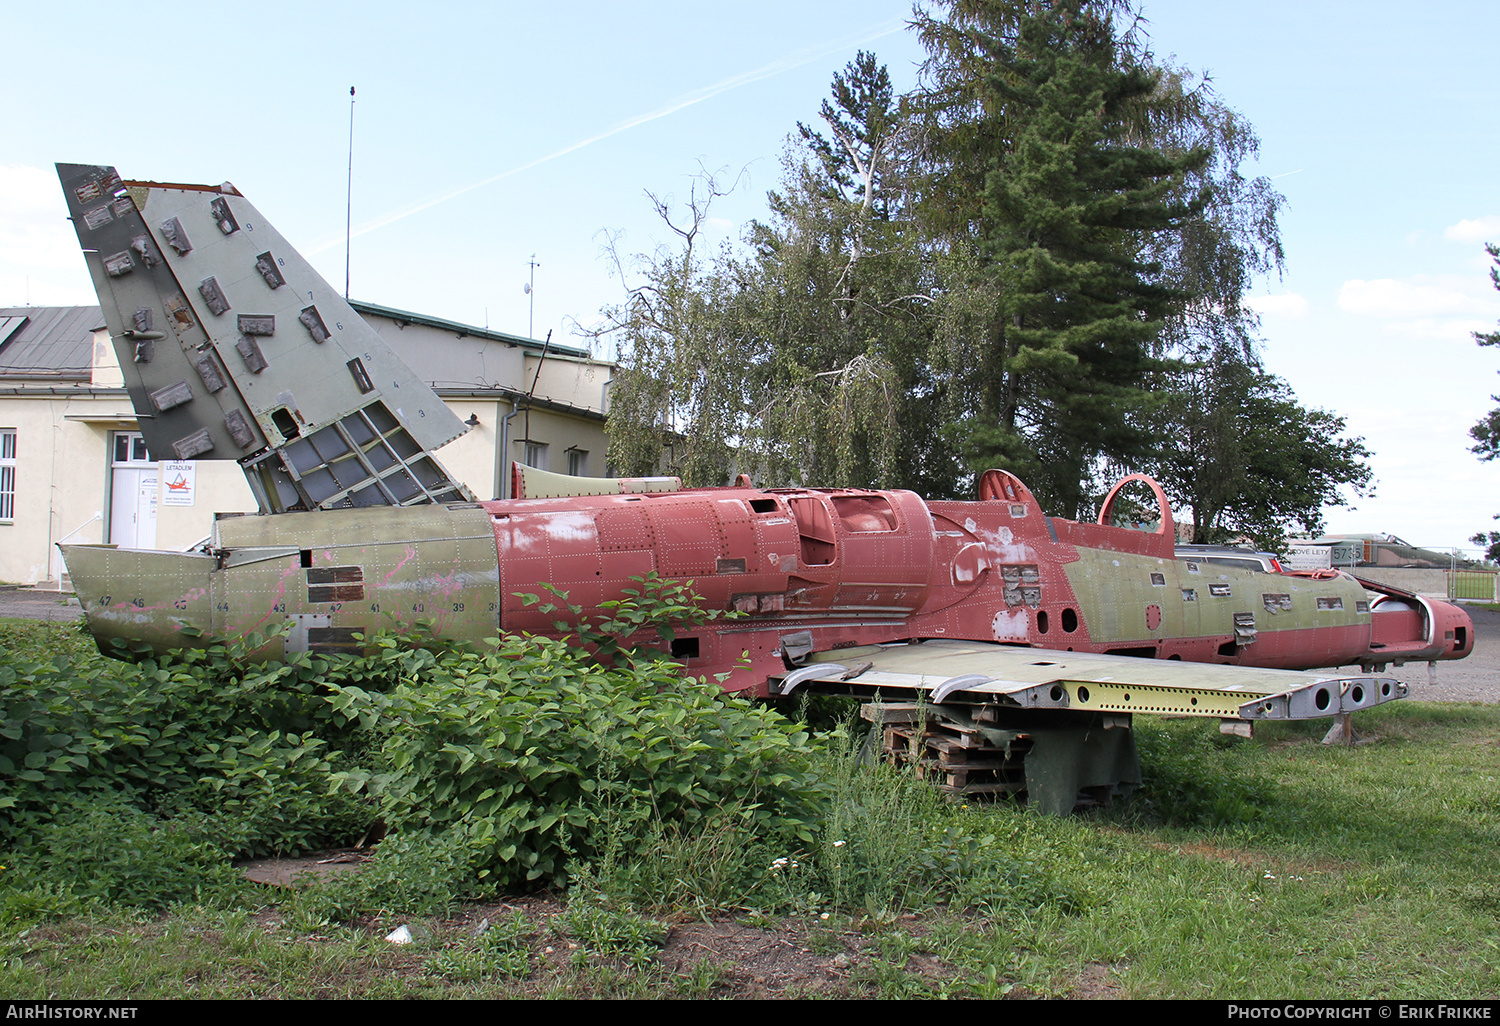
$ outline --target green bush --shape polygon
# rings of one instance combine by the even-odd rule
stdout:
[[[382,819],[389,833],[371,864],[291,898],[289,918],[307,929],[382,909],[427,913],[504,888],[566,883],[583,875],[602,907],[861,911],[879,917],[944,901],[1009,910],[1084,905],[1067,887],[1013,854],[1010,833],[972,820],[927,784],[888,767],[861,766],[849,723],[816,740],[807,728],[624,644],[641,636],[665,641],[690,608],[686,586],[648,580],[603,620],[575,626],[586,647],[538,638],[495,638],[483,652],[446,649],[427,636],[374,636],[365,655],[298,656],[285,663],[251,663],[259,638],[126,662],[102,658],[70,633],[49,658],[36,657],[36,633],[0,655],[0,843],[7,865],[58,867],[48,875],[26,869],[0,874],[0,905],[22,918],[79,900],[150,906],[227,894],[227,858],[349,844]]]
[[[230,854],[190,821],[157,819],[119,796],[97,793],[82,797],[62,797],[54,818],[37,827],[28,847],[11,855],[18,863],[9,903],[22,902],[21,894],[53,891],[79,901],[94,901],[157,910],[179,903],[222,905],[234,903],[246,890],[243,879],[230,863]]]
[[[670,660],[671,644],[682,630],[692,630],[718,619],[737,619],[745,615],[737,611],[711,610],[703,608],[703,597],[692,589],[693,583],[662,578],[656,571],[630,577],[637,587],[620,589],[624,598],[600,602],[601,615],[585,617],[583,607],[568,603],[568,593],[546,583],[541,586],[558,600],[538,605],[538,612],[563,614],[553,621],[563,640],[585,648],[604,665],[642,669],[653,663]],[[539,595],[516,593],[526,606],[540,603]]]
[[[381,734],[380,766],[334,773],[349,790],[373,795],[388,826],[399,832],[444,833],[463,838],[479,878],[504,886],[534,882],[563,882],[569,858],[591,859],[603,851],[606,835],[645,837],[652,823],[697,828],[728,805],[745,809],[757,833],[810,837],[818,803],[808,734],[773,711],[727,694],[713,684],[679,676],[680,666],[659,662],[636,668],[601,668],[557,640],[514,637],[495,640],[488,653],[447,653],[385,695],[356,687],[332,686],[332,704],[341,717]]]
[[[263,640],[253,636],[243,642],[123,662],[72,646],[48,659],[34,655],[36,644],[0,651],[0,806],[0,843],[23,844],[27,833],[50,822],[60,796],[92,793],[126,798],[136,809],[174,819],[189,811],[216,819],[219,841],[238,854],[296,851],[344,839],[370,816],[360,803],[346,795],[329,799],[329,775],[343,756],[335,746],[352,738],[319,692],[333,664],[306,658],[288,663],[253,664],[246,657]]]
[[[0,847],[57,860],[72,831],[100,839],[112,831],[137,839],[194,879],[204,859],[296,851],[354,840],[382,815],[392,831],[361,892],[331,896],[329,913],[374,901],[377,892],[423,906],[499,886],[562,881],[569,861],[596,858],[607,842],[631,855],[655,847],[665,832],[690,836],[735,809],[737,843],[774,838],[780,847],[811,837],[819,803],[808,733],[771,710],[725,694],[715,685],[678,676],[682,668],[620,649],[619,668],[601,668],[585,651],[554,641],[506,638],[482,654],[441,649],[428,638],[372,637],[369,654],[255,663],[247,658],[263,638],[164,655],[134,653],[132,662],[103,658],[70,634],[52,658],[38,658],[36,631],[0,657]],[[115,873],[96,844],[85,861],[104,875],[78,893],[132,904],[144,898],[105,880]],[[644,608],[675,616],[681,598],[645,584],[646,597],[619,610],[621,623],[636,623]],[[183,887],[145,875],[165,896],[185,893]],[[60,799],[93,795],[87,816]]]

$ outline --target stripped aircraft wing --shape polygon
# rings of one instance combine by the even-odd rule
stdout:
[[[1218,718],[1230,721],[1326,718],[1405,697],[1406,686],[1393,678],[1336,671],[1296,671],[1061,651],[976,642],[935,640],[922,643],[845,649],[813,655],[807,665],[787,672],[772,689],[783,696],[815,682],[820,690],[879,691],[890,697],[920,697],[931,703],[997,704],[1011,708],[1110,713],[1147,713]]]
[[[1333,671],[1296,671],[1065,651],[968,641],[931,640],[918,643],[848,648],[812,655],[806,664],[772,679],[772,693],[788,695],[800,690],[878,698],[861,706],[861,715],[876,724],[870,740],[888,757],[955,794],[1025,793],[1031,806],[1062,815],[1079,803],[1106,803],[1131,791],[1143,779],[1131,727],[1134,713],[1219,718],[1221,731],[1248,737],[1255,720],[1322,719],[1404,697],[1406,686],[1390,678]]]

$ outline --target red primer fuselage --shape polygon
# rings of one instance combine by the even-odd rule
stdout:
[[[782,673],[800,653],[929,638],[978,640],[1058,649],[1297,669],[1422,658],[1460,658],[1473,643],[1466,613],[1451,604],[1424,600],[1407,622],[1372,617],[1364,588],[1345,573],[1263,574],[1186,563],[1174,557],[1171,536],[1046,517],[1026,491],[975,502],[926,502],[909,491],[722,488],[649,494],[506,500],[481,504],[493,519],[500,563],[501,629],[555,635],[554,618],[521,599],[546,581],[590,614],[646,573],[692,582],[709,608],[737,610],[741,617],[712,624],[676,642],[676,653],[694,673],[729,675],[725,687],[765,694],[768,677]],[[1372,638],[1374,624],[1381,623],[1388,637]]]

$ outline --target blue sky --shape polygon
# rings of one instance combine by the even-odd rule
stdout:
[[[527,262],[536,257],[535,333],[579,344],[575,331],[622,294],[601,254],[606,232],[619,234],[622,253],[646,252],[667,239],[643,192],[683,198],[699,167],[745,177],[713,210],[712,238],[732,241],[764,209],[796,121],[813,121],[830,79],[863,46],[888,64],[898,90],[915,85],[922,51],[909,31],[905,0],[635,4],[265,3],[227,8],[190,4],[28,6],[8,13],[7,74],[0,86],[0,304],[94,303],[51,163],[114,163],[125,177],[188,182],[233,181],[333,283],[343,280],[350,85],[355,85],[352,296],[374,302],[525,334],[528,325]],[[1500,321],[1500,294],[1489,287],[1483,241],[1500,241],[1500,91],[1492,50],[1500,32],[1500,3],[1463,0],[1420,12],[1410,4],[1316,0],[1143,0],[1155,52],[1210,76],[1221,96],[1255,126],[1263,141],[1260,167],[1288,198],[1282,221],[1287,273],[1257,287],[1268,368],[1288,379],[1304,402],[1340,413],[1375,453],[1376,496],[1328,514],[1330,530],[1392,532],[1420,545],[1462,546],[1500,510],[1500,470],[1469,455],[1467,428],[1494,404],[1500,352],[1477,348],[1468,333]]]

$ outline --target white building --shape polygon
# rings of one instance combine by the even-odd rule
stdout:
[[[257,506],[238,464],[232,461],[159,462],[146,450],[99,307],[0,307],[0,582],[30,584],[64,580],[56,542],[101,542],[141,548],[183,549],[206,537],[215,512],[251,511]],[[482,498],[506,497],[511,459],[564,474],[605,475],[604,425],[608,386],[614,367],[573,348],[538,341],[427,316],[357,302],[352,304],[387,343],[471,429],[436,455],[452,474]]]

